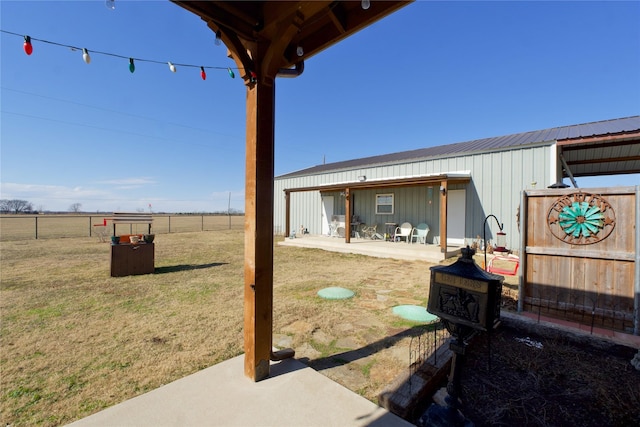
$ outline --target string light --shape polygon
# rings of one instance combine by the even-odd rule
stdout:
[[[365,10],[369,9],[371,4],[370,5],[370,0],[362,0],[361,2],[361,6],[363,10]]]
[[[115,8],[115,0],[105,0],[105,6],[110,10],[114,10]]]
[[[296,51],[296,53],[298,57],[302,57],[304,54],[304,50],[302,46],[297,46]]]
[[[104,55],[129,60],[129,72],[135,73],[135,61],[154,63],[157,64],[168,64],[171,71],[176,72],[178,66],[185,67],[200,68],[200,76],[205,81],[207,76],[205,69],[222,70],[226,70],[231,78],[235,79],[235,73],[231,67],[213,66],[207,66],[188,64],[175,64],[171,62],[137,58],[112,53],[93,50],[89,51],[89,49],[42,39],[34,38],[24,35],[0,29],[0,33],[8,34],[24,38],[23,50],[27,55],[31,55],[33,51],[32,41],[36,41],[48,44],[67,48],[73,51],[82,51],[82,57],[85,63],[90,64],[93,55]],[[257,77],[253,72],[252,81]],[[216,36],[220,35],[218,30]]]
[[[26,35],[25,37],[24,35],[24,41],[23,48],[25,52],[27,55],[31,55],[33,51],[33,46],[32,48],[31,40],[30,36]]]
[[[219,29],[215,34],[215,39],[214,43],[216,46],[220,46],[221,44],[221,32]]]

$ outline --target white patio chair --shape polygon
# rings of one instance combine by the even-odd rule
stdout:
[[[410,243],[414,243],[414,240],[418,243],[426,244],[426,239],[427,235],[430,230],[429,226],[425,223],[421,223],[412,229],[410,239]]]
[[[394,240],[396,241],[400,241],[404,238],[407,243],[409,243],[409,238],[411,234],[413,228],[411,224],[412,223],[406,222],[402,224],[398,227],[396,227],[394,234]]]

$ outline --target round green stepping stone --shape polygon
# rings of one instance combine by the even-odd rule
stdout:
[[[405,319],[417,322],[429,323],[438,319],[438,317],[428,312],[424,306],[410,305],[402,305],[393,307],[393,313]]]
[[[329,299],[346,299],[350,298],[354,296],[354,292],[348,289],[340,287],[330,287],[319,290],[316,294],[322,298]]]

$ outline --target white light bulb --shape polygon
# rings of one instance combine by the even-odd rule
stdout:
[[[175,73],[177,71],[175,66],[172,62],[168,62],[169,68],[171,72]]]
[[[86,48],[83,48],[83,56],[82,54],[83,59],[86,64],[90,64],[91,60],[91,58]]]
[[[113,10],[115,9],[115,0],[105,0],[105,5],[108,9]]]
[[[297,54],[297,56],[302,57],[304,54],[304,50],[302,46],[297,46],[296,52]]]
[[[362,9],[366,10],[370,8],[370,0],[362,0],[361,3],[361,5]]]

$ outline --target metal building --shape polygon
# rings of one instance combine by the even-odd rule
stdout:
[[[348,243],[363,225],[375,226],[382,237],[388,232],[386,224],[427,223],[430,229],[426,243],[440,245],[444,253],[448,245],[466,245],[485,232],[487,239],[495,243],[498,227],[495,222],[485,224],[485,219],[493,214],[503,223],[509,248],[519,248],[518,220],[522,190],[541,189],[560,183],[566,178],[576,187],[574,177],[640,172],[640,116],[629,117],[522,133],[319,165],[276,177],[274,185],[274,233],[288,235],[303,228],[311,234],[329,235],[336,220],[344,226],[340,234]]]

